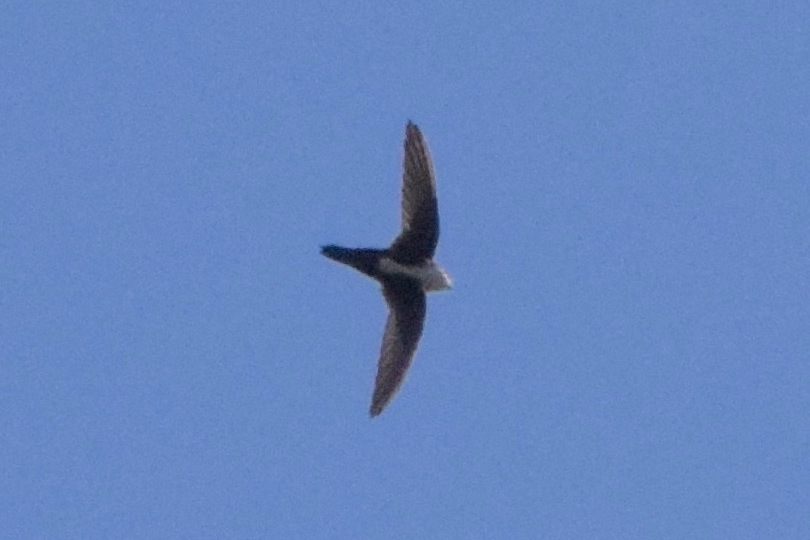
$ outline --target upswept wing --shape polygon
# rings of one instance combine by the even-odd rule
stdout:
[[[406,128],[406,136],[404,146],[402,193],[402,230],[391,246],[391,254],[394,259],[404,264],[415,264],[433,258],[439,237],[439,221],[435,179],[430,154],[424,138],[416,125],[409,122]]]

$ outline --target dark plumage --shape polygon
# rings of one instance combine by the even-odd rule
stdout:
[[[322,254],[331,259],[350,266],[380,282],[383,294],[389,308],[389,313],[384,332],[370,411],[372,417],[380,414],[391,400],[402,383],[412,360],[422,333],[426,310],[426,292],[447,289],[452,284],[446,273],[432,261],[439,238],[439,224],[435,177],[426,143],[418,127],[410,121],[406,128],[402,189],[402,230],[388,249],[358,249],[329,245],[322,247]]]

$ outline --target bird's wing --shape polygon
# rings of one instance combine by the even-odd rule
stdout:
[[[392,244],[390,254],[396,260],[404,264],[414,264],[433,258],[439,237],[439,221],[435,179],[430,155],[424,138],[416,125],[409,122],[406,128],[406,136],[404,146],[402,193],[402,231]]]
[[[391,400],[402,383],[416,350],[423,328],[426,312],[426,297],[417,281],[405,278],[386,278],[383,282],[383,293],[389,308],[389,313],[385,328],[370,411],[372,417],[379,415]]]

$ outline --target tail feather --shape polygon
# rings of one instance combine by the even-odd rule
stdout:
[[[351,249],[338,246],[334,245],[329,245],[321,247],[321,254],[327,257],[338,262],[345,262],[350,256],[352,250]]]
[[[321,253],[328,258],[340,263],[348,265],[371,277],[375,277],[379,260],[382,250],[370,249],[361,249],[347,248],[334,245],[328,245],[321,248]]]

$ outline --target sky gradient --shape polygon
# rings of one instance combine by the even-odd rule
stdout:
[[[17,538],[810,538],[810,6],[800,2],[705,7],[675,3],[456,2],[404,4],[285,2],[6,3],[0,22],[0,382],[0,531]],[[402,141],[409,118],[422,128],[435,161],[442,230],[436,259],[454,277],[454,290],[430,295],[425,332],[408,378],[388,410],[372,421],[367,413],[386,308],[375,283],[320,256],[320,244],[385,248],[398,232]]]

